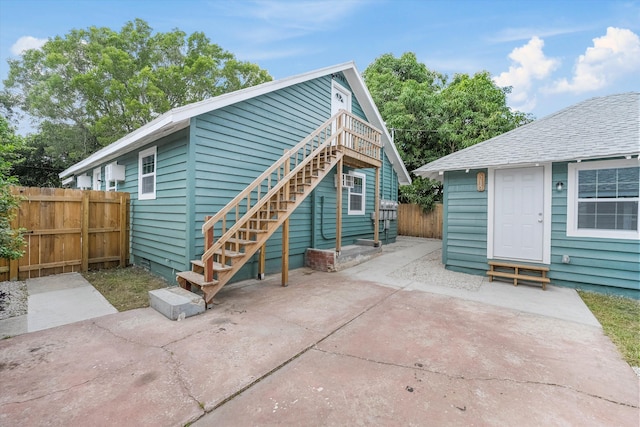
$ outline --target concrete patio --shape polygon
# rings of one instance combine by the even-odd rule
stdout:
[[[27,334],[0,341],[0,425],[151,425],[158,426],[277,425],[609,425],[637,427],[640,420],[638,401],[639,379],[622,358],[574,290],[549,286],[547,291],[448,272],[437,265],[438,240],[401,238],[373,260],[338,273],[323,273],[305,269],[292,271],[288,288],[279,287],[279,276],[231,285],[218,294],[216,306],[204,314],[173,322],[150,308],[113,314]]]

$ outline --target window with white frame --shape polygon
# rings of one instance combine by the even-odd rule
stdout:
[[[640,197],[640,167],[637,159],[575,163],[569,164],[569,183],[567,218],[567,234],[571,236],[634,239],[640,238],[638,214]]]
[[[348,215],[365,215],[365,200],[366,182],[366,178],[364,174],[355,172],[350,173],[353,177],[353,187],[349,187]]]
[[[138,200],[150,200],[156,198],[156,179],[157,157],[157,150],[155,146],[139,153],[138,178]]]

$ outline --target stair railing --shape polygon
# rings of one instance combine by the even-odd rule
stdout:
[[[306,166],[316,160],[318,168],[321,163],[322,154],[329,156],[332,149],[346,147],[368,157],[380,160],[381,147],[380,138],[380,131],[360,119],[342,109],[299,143],[288,151],[224,207],[203,223],[202,230],[205,237],[205,251],[202,258],[205,268],[205,281],[212,281],[213,256],[216,252],[221,251],[221,263],[225,263],[226,253],[225,244],[234,238],[236,252],[239,252],[241,228],[266,205],[270,209],[269,202],[302,170],[302,183],[306,178]]]

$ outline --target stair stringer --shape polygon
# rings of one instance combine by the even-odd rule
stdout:
[[[317,171],[317,176],[312,177],[311,181],[304,186],[304,191],[295,193],[295,200],[288,202],[286,212],[279,212],[277,220],[268,223],[268,228],[266,233],[260,233],[256,239],[245,246],[244,256],[234,259],[231,269],[218,274],[216,285],[204,286],[202,290],[205,295],[205,300],[207,304],[211,302],[216,293],[236,274],[282,225],[317,186],[335,167],[344,154],[338,150],[328,162],[324,162],[324,168]],[[248,213],[237,222],[241,225],[244,225],[250,221],[255,213]],[[291,178],[283,185],[288,185],[292,180],[297,179],[297,174],[293,174]],[[260,206],[270,203],[270,197],[266,200]],[[217,243],[219,243],[225,238],[220,238]],[[312,156],[309,160],[313,160]],[[203,255],[203,263],[205,256]]]

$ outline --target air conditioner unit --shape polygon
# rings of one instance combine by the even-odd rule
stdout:
[[[344,188],[353,188],[354,186],[354,176],[349,174],[343,174],[345,173],[341,174],[342,186]],[[335,178],[334,186],[337,188],[338,173],[337,175],[336,173]]]
[[[105,166],[105,179],[107,182],[114,181],[125,181],[125,165],[119,165],[115,162]]]
[[[89,175],[82,175],[76,177],[76,184],[77,188],[82,188],[80,189],[86,188],[90,188],[92,187],[92,183],[91,178]]]

